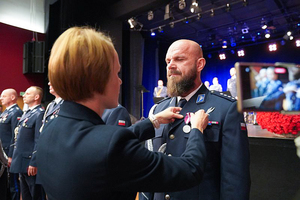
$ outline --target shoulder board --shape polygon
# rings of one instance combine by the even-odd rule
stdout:
[[[171,97],[166,97],[168,98],[165,98],[157,102],[156,104],[159,104],[167,100],[171,99]]]
[[[237,100],[233,97],[229,95],[225,94],[221,92],[215,91],[211,90],[213,91],[210,91],[210,93],[217,96],[228,100],[233,102]]]

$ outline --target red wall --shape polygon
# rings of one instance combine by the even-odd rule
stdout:
[[[23,74],[23,44],[32,40],[33,36],[33,32],[8,25],[0,23],[0,93],[7,88],[14,88],[18,93],[23,92],[29,87],[33,85],[39,86],[44,89],[44,78],[47,77],[43,74]],[[38,41],[45,41],[45,34],[38,34]]]

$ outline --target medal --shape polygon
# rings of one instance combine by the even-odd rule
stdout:
[[[184,120],[186,124],[186,125],[183,126],[183,132],[188,133],[192,130],[191,129],[190,125],[187,125],[190,123],[191,119],[190,113],[186,113],[186,115],[184,119]]]
[[[188,125],[184,125],[183,130],[185,133],[189,133],[191,129],[192,128]]]

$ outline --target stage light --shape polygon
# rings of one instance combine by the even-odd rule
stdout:
[[[130,18],[129,20],[128,18],[128,22],[129,24],[131,29],[133,29],[136,23],[134,19],[135,18]]]
[[[225,7],[225,11],[228,12],[231,10],[230,4],[228,2]]]
[[[292,32],[291,31],[287,31],[286,35],[289,36],[293,35],[292,34]]]
[[[186,16],[184,19],[184,23],[188,24],[189,22],[188,18]]]
[[[170,24],[169,22],[170,28],[174,28],[174,24],[175,26],[174,22],[170,22]]]
[[[243,49],[237,51],[238,57],[244,57],[245,55],[245,53]]]
[[[185,8],[186,8],[186,4],[185,0],[179,0],[179,9],[182,10]]]
[[[293,35],[289,36],[289,40],[293,40],[295,38],[292,36]]]
[[[134,18],[130,18],[129,20],[128,18],[128,22],[129,24],[131,29],[137,30],[140,31],[142,29],[143,25],[144,24],[142,24],[135,19]]]
[[[246,23],[244,23],[241,30],[243,34],[247,34],[249,32],[249,28]]]
[[[277,50],[277,44],[275,43],[271,44],[269,46],[269,51],[272,52]]]
[[[263,18],[262,17],[261,23],[261,27],[263,30],[267,29],[268,25],[267,27],[267,21]]]
[[[233,37],[231,38],[230,39],[230,43],[231,47],[235,47],[236,45],[235,39]]]
[[[159,33],[163,33],[164,32],[162,27],[160,26],[159,25],[158,31]]]
[[[208,58],[212,58],[212,54],[208,54]]]
[[[148,18],[149,22],[151,20],[153,20],[154,16],[154,15],[153,11],[149,11],[148,14]]]
[[[271,36],[270,31],[267,29],[266,28],[265,34],[265,38],[270,38]]]
[[[202,16],[199,12],[197,15],[197,18],[195,19],[199,20],[203,17]]]
[[[227,48],[227,41],[225,39],[222,43],[222,47],[223,49]]]
[[[298,39],[295,41],[296,47],[300,47],[300,39]]]
[[[156,36],[156,35],[155,31],[151,30],[151,35],[152,37]]]
[[[226,58],[226,57],[225,53],[220,53],[219,56],[220,60],[225,60]]]
[[[192,5],[191,3],[190,9],[191,13],[197,13],[201,12],[202,9],[199,7],[197,0],[192,0]]]
[[[243,0],[243,5],[245,8],[248,4],[248,1],[247,0]]]
[[[172,12],[170,10],[170,4],[167,4],[165,7],[165,11],[164,20],[169,20],[167,19],[173,20],[174,18]]]
[[[214,9],[211,9],[210,14],[210,15],[212,18],[215,14]]]

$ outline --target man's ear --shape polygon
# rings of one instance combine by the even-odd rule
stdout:
[[[206,63],[206,60],[203,58],[199,58],[197,61],[197,70],[198,72],[202,71]]]

